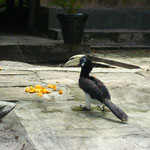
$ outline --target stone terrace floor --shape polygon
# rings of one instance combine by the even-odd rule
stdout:
[[[121,122],[110,112],[101,112],[97,107],[93,105],[93,110],[89,112],[81,111],[79,110],[79,106],[84,103],[84,97],[83,93],[79,88],[77,83],[79,78],[80,68],[53,67],[36,65],[12,61],[0,61],[0,68],[3,68],[0,72],[0,101],[9,101],[17,103],[16,108],[0,122],[0,150],[50,150],[150,150],[150,70],[150,51],[95,51],[95,53],[91,53],[90,55],[102,58],[119,61],[125,63],[141,66],[139,69],[129,69],[109,64],[110,68],[94,68],[91,74],[103,81],[111,93],[112,101],[126,112],[129,116],[129,120],[126,124]],[[30,94],[25,92],[25,86],[34,86],[38,84],[46,87],[49,83],[56,84],[57,90],[49,94],[40,97],[35,94]],[[58,93],[59,89],[63,90],[62,96]]]

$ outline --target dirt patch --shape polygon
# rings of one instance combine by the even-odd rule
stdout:
[[[26,145],[24,143],[20,143],[19,140],[19,136],[16,135],[15,131],[6,126],[4,122],[0,122],[0,150],[27,150]]]

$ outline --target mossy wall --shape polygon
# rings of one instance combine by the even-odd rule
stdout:
[[[81,3],[83,7],[88,8],[92,8],[90,7],[97,8],[150,8],[150,0],[81,0]],[[50,0],[41,0],[41,5],[48,6],[48,3],[52,1]]]
[[[95,6],[94,7],[111,8],[146,8],[150,7],[150,0],[82,0],[82,4],[85,6],[91,7]]]

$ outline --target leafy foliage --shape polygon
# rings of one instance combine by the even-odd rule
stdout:
[[[52,3],[53,5],[62,7],[66,12],[66,13],[73,14],[77,12],[80,7],[80,0],[52,0]]]
[[[0,5],[5,5],[6,4],[6,0],[0,0]]]
[[[6,0],[0,0],[0,6],[5,6],[6,4]],[[19,0],[15,0],[15,6],[17,6],[19,2]]]

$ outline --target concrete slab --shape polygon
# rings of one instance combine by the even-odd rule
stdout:
[[[17,105],[13,112],[18,122],[14,123],[12,117],[11,118],[12,113],[5,117],[2,123],[8,123],[9,128],[15,129],[16,133],[25,133],[24,136],[20,134],[20,143],[23,144],[21,139],[25,139],[26,143],[26,149],[48,150],[100,150],[98,149],[107,150],[150,150],[150,132],[149,128],[150,122],[150,101],[149,103],[150,95],[150,71],[146,70],[150,68],[149,63],[149,59],[145,59],[145,61],[139,61],[149,56],[134,57],[134,62],[132,57],[123,57],[116,53],[112,53],[112,57],[108,55],[111,59],[123,60],[126,62],[133,62],[137,63],[141,66],[145,66],[145,69],[126,69],[118,67],[109,69],[107,68],[95,68],[91,74],[102,80],[106,85],[111,93],[112,101],[126,112],[129,116],[129,120],[126,124],[121,122],[110,112],[101,112],[96,106],[92,105],[92,111],[89,112],[81,111],[79,107],[80,105],[85,103],[83,92],[79,88],[77,83],[79,76],[80,68],[69,68],[53,67],[32,65],[24,63],[13,62],[6,62],[0,63],[4,71],[0,71],[1,84],[0,89],[0,101],[17,101]],[[53,84],[55,83],[57,87],[57,91],[54,91],[50,94],[44,95],[43,97],[39,97],[35,94],[25,93],[24,89],[27,84],[34,86],[37,83],[45,86],[49,83]],[[104,53],[96,54],[93,55],[108,57]],[[58,93],[59,89],[63,90],[62,96]],[[3,148],[0,143],[0,148]]]
[[[26,134],[26,132],[22,126],[22,125],[14,112],[13,110],[12,112],[7,115],[8,116],[2,119],[4,120],[1,120],[0,125],[0,150],[4,150],[5,149],[10,150],[14,149],[21,150],[21,149],[26,150],[33,150],[35,149],[28,140],[28,138]]]
[[[13,101],[11,102],[15,101],[13,102],[20,101],[39,101],[43,100],[43,96],[42,98],[37,96],[36,94],[32,94],[28,93],[25,92],[25,87],[21,88],[15,87],[10,87],[6,88],[1,88],[1,95],[0,100],[3,101]]]
[[[7,102],[3,101],[4,102],[0,101],[0,120],[4,117],[15,108],[16,104],[14,103]]]
[[[81,101],[77,101],[76,103],[72,101],[68,101],[64,98],[61,99],[57,98],[55,102],[46,102],[41,103],[37,106],[35,103],[31,103],[24,105],[24,104],[15,110],[15,112],[20,119],[28,134],[35,147],[40,150],[47,149],[70,149],[68,150],[75,149],[85,149],[92,150],[93,148],[97,150],[102,147],[102,149],[126,149],[143,149],[147,150],[149,147],[149,134],[150,136],[149,127],[150,120],[149,115],[149,109],[145,112],[140,112],[139,110],[135,111],[131,110],[127,112],[130,118],[128,124],[123,124],[118,121],[111,113],[104,114],[100,111],[84,112],[72,111],[70,106],[78,106]],[[129,106],[135,104],[122,105],[124,109]],[[142,141],[139,143],[138,141]]]
[[[9,86],[9,87],[13,86],[11,87],[27,86],[35,84],[35,85],[39,83],[40,81],[38,77],[35,72],[31,71],[7,71],[2,70],[1,72],[0,70],[0,80],[4,82],[0,82],[0,86],[3,87]]]
[[[63,83],[64,89],[69,86],[65,85],[71,82],[70,91],[70,93],[68,87],[63,95],[55,95],[54,101],[44,101],[38,104],[35,103],[21,104],[15,111],[16,114],[20,119],[35,147],[40,150],[47,149],[69,149],[67,150],[75,149],[73,150],[80,149],[97,150],[101,147],[105,150],[109,149],[111,150],[116,149],[120,150],[121,149],[143,149],[147,150],[149,147],[149,137],[150,133],[148,128],[150,122],[149,113],[150,115],[149,109],[150,105],[148,101],[147,101],[150,96],[147,87],[141,87],[146,92],[140,91],[138,84],[144,82],[142,77],[137,74],[132,73],[128,74],[120,73],[121,74],[113,73],[104,74],[98,73],[93,73],[94,76],[102,77],[101,79],[105,81],[109,88],[114,102],[127,112],[130,118],[128,124],[123,124],[114,117],[111,112],[106,113],[96,110],[89,112],[73,111],[72,108],[77,107],[81,104],[84,104],[84,99],[83,94],[78,87],[76,83],[76,75],[74,76],[74,80],[69,79],[68,81],[60,83],[60,85]],[[53,71],[51,75],[47,72],[46,77],[48,73],[49,77],[53,76],[57,77]],[[68,73],[62,72],[58,74],[63,77]],[[131,78],[128,82],[129,75]],[[139,140],[143,142],[138,143]],[[68,77],[72,77],[69,74]],[[65,97],[69,95],[69,98]],[[44,79],[44,75],[42,78]],[[128,81],[124,82],[121,81]]]

